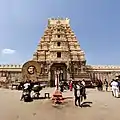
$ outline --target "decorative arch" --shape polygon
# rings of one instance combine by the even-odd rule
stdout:
[[[60,71],[59,78],[60,81],[66,81],[67,79],[67,65],[64,63],[53,63],[50,68],[50,77],[51,75],[50,80],[50,86],[53,87],[55,86],[56,70],[57,72],[57,70]]]

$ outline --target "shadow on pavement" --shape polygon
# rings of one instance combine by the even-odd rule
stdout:
[[[49,98],[41,97],[37,98],[37,97],[32,99],[36,100],[45,99],[51,99]]]
[[[64,97],[64,99],[73,99],[73,97]]]
[[[92,102],[83,102],[82,105],[82,107],[91,107]]]

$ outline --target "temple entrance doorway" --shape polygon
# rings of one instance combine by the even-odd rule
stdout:
[[[52,67],[51,65],[50,73],[51,71],[50,85],[51,87],[55,87],[55,86],[56,72],[59,71],[59,81],[66,81],[67,79],[67,67],[65,63],[53,63]]]

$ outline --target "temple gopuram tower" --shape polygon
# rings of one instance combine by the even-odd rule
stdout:
[[[44,34],[41,38],[39,44],[38,43],[37,49],[33,55],[33,56],[32,60],[29,61],[24,64],[22,68],[22,72],[24,80],[27,79],[33,80],[37,80],[43,82],[47,82],[51,85],[49,86],[54,86],[55,84],[55,76],[57,71],[59,71],[59,77],[60,81],[66,81],[72,79],[76,81],[83,79],[87,80],[89,79],[90,80],[89,74],[86,71],[86,63],[85,54],[83,50],[81,50],[79,43],[70,25],[70,19],[66,18],[65,19],[61,18],[50,18],[52,19],[48,19],[48,24],[45,30]]]

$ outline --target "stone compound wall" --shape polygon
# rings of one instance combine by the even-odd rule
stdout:
[[[98,80],[96,79],[101,79],[103,82],[105,78],[106,79],[110,82],[112,79],[115,79],[115,76],[120,75],[120,66],[108,65],[87,65],[87,69],[89,70],[87,70],[90,74],[93,79]]]
[[[106,79],[110,82],[111,80],[115,78],[116,75],[120,75],[120,66],[106,65],[88,65],[86,66],[87,68],[87,72],[89,72],[89,73],[91,77],[91,78],[95,80],[100,79],[104,81],[104,79]],[[0,65],[0,81],[4,79],[3,78],[5,75],[7,79],[8,78],[10,81],[14,81],[16,80],[21,81],[22,79],[22,72],[21,74],[22,69],[22,65]]]
[[[0,65],[0,82],[4,82],[2,81],[7,82],[5,81],[10,82],[12,82],[13,80],[13,82],[17,80],[17,81],[21,81],[22,79],[21,68],[22,70],[22,65],[16,65],[10,64],[12,65],[7,65],[3,64],[5,65]]]

